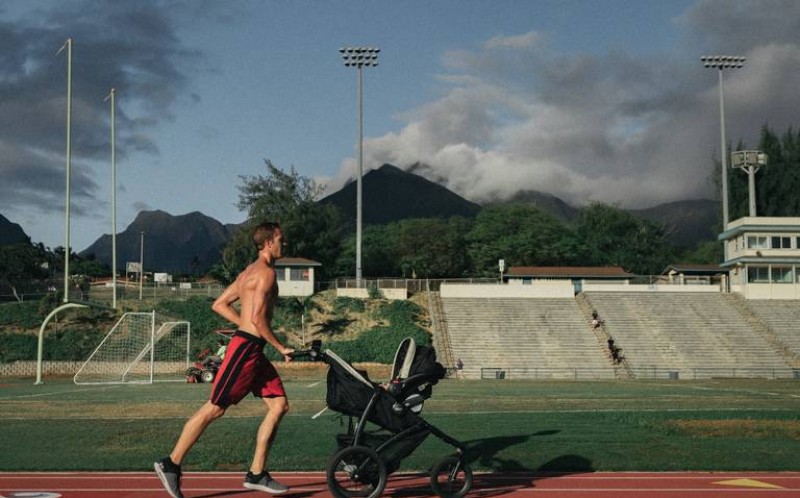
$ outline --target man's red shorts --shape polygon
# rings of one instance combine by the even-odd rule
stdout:
[[[286,395],[280,376],[272,364],[262,353],[267,340],[242,331],[237,331],[233,336],[228,347],[222,364],[218,372],[211,392],[210,401],[215,405],[225,408],[238,403],[250,392],[257,397],[285,397]]]

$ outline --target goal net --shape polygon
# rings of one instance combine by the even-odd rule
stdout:
[[[80,368],[73,379],[76,384],[151,383],[162,381],[185,381],[185,373],[190,364],[189,356],[191,337],[189,321],[167,321],[157,324],[155,313],[130,312],[123,315]]]

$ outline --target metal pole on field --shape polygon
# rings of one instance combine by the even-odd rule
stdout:
[[[139,294],[139,299],[142,300],[143,298],[143,275],[144,271],[143,258],[144,235],[145,231],[140,231],[140,266],[139,271],[140,271]]]
[[[69,302],[69,268],[70,246],[70,215],[71,193],[71,121],[72,99],[72,38],[68,38],[65,43],[58,51],[57,56],[65,47],[67,50],[67,103],[66,126],[66,198],[65,221],[65,244],[64,248],[65,252],[64,271],[64,292],[63,303]]]
[[[103,100],[110,100],[111,110],[111,210],[112,257],[112,308],[116,309],[117,305],[117,262],[116,239],[116,164],[115,141],[115,90],[116,89],[112,88],[109,95]]]
[[[63,310],[73,308],[87,308],[86,305],[74,303],[68,303],[61,305],[54,310],[45,318],[40,327],[38,336],[37,347],[36,379],[34,383],[35,385],[39,385],[43,384],[42,378],[43,354],[43,338],[46,327],[51,319],[57,316],[58,313]]]
[[[155,309],[151,313],[151,333],[150,356],[149,381],[151,385],[154,380],[154,372],[155,350],[155,345],[156,341],[155,334]]]
[[[356,235],[356,287],[361,288],[362,270],[362,188],[363,164],[363,80],[362,71],[363,67],[378,67],[378,55],[381,49],[370,47],[344,47],[339,49],[346,67],[355,67],[357,71],[357,105],[358,127],[357,154],[358,169],[357,176],[357,212]]]

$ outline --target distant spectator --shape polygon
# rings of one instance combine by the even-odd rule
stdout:
[[[613,362],[616,364],[620,363],[622,360],[621,354],[620,356],[621,349],[616,346],[613,338],[609,338],[607,342],[609,351],[611,355]]]
[[[592,326],[595,330],[597,328],[603,323],[597,311],[593,309],[592,314]]]
[[[460,379],[463,378],[463,366],[464,366],[463,362],[461,358],[458,358],[455,365],[456,369],[456,378]]]

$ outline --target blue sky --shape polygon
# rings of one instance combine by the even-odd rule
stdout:
[[[630,207],[646,207],[674,200],[711,197],[708,175],[719,150],[718,76],[699,62],[704,54],[745,55],[749,60],[743,69],[724,72],[728,139],[756,144],[759,128],[766,123],[780,133],[796,123],[796,90],[800,85],[800,2],[789,0],[604,0],[275,1],[151,1],[3,0],[0,9],[0,214],[21,225],[34,241],[53,247],[64,245],[66,57],[55,53],[67,37],[73,37],[72,249],[80,251],[110,229],[110,108],[103,99],[114,86],[117,97],[117,228],[121,232],[141,210],[160,209],[176,215],[199,211],[224,223],[240,223],[246,216],[235,207],[241,176],[265,174],[264,160],[315,179],[333,193],[355,174],[356,108],[356,71],[343,67],[337,48],[348,45],[380,46],[380,66],[364,71],[365,170],[388,162],[405,169],[420,161],[425,167],[415,170],[475,202],[507,197],[522,189],[549,192],[576,206],[595,200]]]

